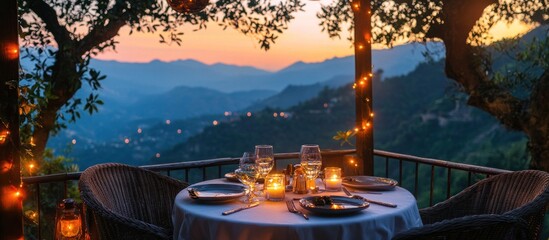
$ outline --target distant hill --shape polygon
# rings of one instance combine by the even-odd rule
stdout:
[[[277,94],[262,100],[254,104],[247,108],[247,110],[260,110],[268,107],[273,108],[280,108],[284,109],[296,105],[301,102],[311,99],[315,97],[326,87],[337,88],[348,84],[353,82],[353,76],[336,76],[326,81],[309,85],[290,85]]]
[[[416,155],[484,165],[508,169],[520,169],[526,167],[525,148],[525,138],[521,133],[508,132],[492,117],[481,111],[466,105],[463,97],[453,93],[451,81],[445,78],[442,69],[442,61],[435,64],[422,64],[409,75],[392,78],[382,81],[378,79],[374,82],[375,136],[375,148]],[[254,113],[253,117],[243,117],[214,126],[208,126],[200,133],[162,153],[160,158],[150,158],[151,163],[182,161],[229,156],[237,156],[259,143],[272,144],[278,152],[297,151],[300,145],[306,143],[318,143],[323,148],[337,149],[341,147],[331,138],[336,131],[353,128],[354,116],[354,96],[350,85],[335,90],[325,89],[317,97],[293,107],[285,109],[267,109]],[[273,117],[273,113],[284,111],[288,118]]]
[[[251,67],[217,64],[208,65],[194,60],[180,60],[171,62],[155,61],[147,63],[128,63],[113,61],[92,60],[91,65],[107,76],[106,80],[102,81],[102,88],[99,92],[101,98],[105,103],[93,117],[84,112],[76,124],[69,124],[69,128],[50,140],[49,146],[56,148],[64,145],[76,137],[90,141],[106,141],[115,139],[133,130],[136,126],[171,119],[181,119],[198,116],[202,114],[221,114],[225,112],[248,108],[254,110],[269,106],[285,108],[314,97],[325,86],[337,87],[352,81],[354,70],[354,57],[332,58],[323,62],[309,63],[298,62],[277,72],[270,72]],[[404,74],[412,69],[423,60],[420,45],[405,45],[385,50],[374,50],[373,61],[377,68],[385,68],[384,76],[392,76]],[[83,84],[83,89],[77,93],[77,97],[86,98],[90,92],[89,86]],[[22,64],[28,67],[28,61]],[[278,96],[272,96],[281,91]]]

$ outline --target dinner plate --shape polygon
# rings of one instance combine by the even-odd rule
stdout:
[[[299,200],[299,203],[301,207],[313,213],[328,215],[340,215],[354,213],[361,211],[369,207],[369,203],[361,199],[357,199],[343,196],[327,196],[332,200],[332,204],[320,205],[314,205],[315,198],[319,198],[319,196],[313,196],[311,197],[306,197]]]
[[[245,188],[243,185],[231,184],[203,184],[199,185],[194,185],[187,188],[190,197],[195,200],[211,202],[223,202],[237,199],[245,195]]]
[[[378,191],[391,190],[399,183],[393,179],[377,177],[369,176],[349,176],[343,178],[342,185],[353,188]]]
[[[240,183],[240,182],[236,176],[237,175],[233,172],[229,172],[224,175],[227,180],[232,182],[236,182]],[[264,182],[264,179],[262,178],[260,178],[255,182],[262,183]]]

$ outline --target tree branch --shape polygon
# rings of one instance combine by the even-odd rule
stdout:
[[[100,44],[113,38],[118,34],[120,28],[127,24],[127,22],[129,19],[130,15],[125,7],[127,5],[127,1],[116,1],[116,4],[110,9],[106,15],[108,17],[99,22],[99,24],[95,25],[89,33],[79,42],[78,47],[78,52],[83,55],[85,53],[100,45]],[[102,25],[107,22],[107,25]]]
[[[64,45],[69,43],[73,41],[70,35],[70,33],[65,27],[60,24],[58,20],[56,11],[49,5],[42,0],[31,0],[27,2],[30,10],[32,10],[37,16],[41,18],[46,25],[46,29],[51,32],[54,38],[58,45]]]

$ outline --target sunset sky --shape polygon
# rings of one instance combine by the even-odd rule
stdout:
[[[275,71],[285,67],[297,61],[316,62],[335,57],[341,57],[353,54],[353,50],[345,35],[340,39],[330,39],[326,33],[322,32],[316,14],[320,8],[320,2],[309,1],[305,8],[305,12],[298,13],[290,25],[288,30],[283,33],[269,51],[261,50],[256,40],[231,29],[223,30],[214,24],[210,24],[207,29],[195,32],[191,31],[185,31],[182,46],[160,44],[158,34],[138,34],[128,35],[129,29],[123,27],[117,40],[121,43],[117,46],[117,52],[110,51],[99,56],[98,59],[132,62],[148,62],[155,59],[170,61],[181,59],[194,59],[208,64],[221,63],[252,66],[262,69]],[[526,31],[528,27],[518,24],[507,26],[501,23],[493,32],[496,37],[515,35]]]

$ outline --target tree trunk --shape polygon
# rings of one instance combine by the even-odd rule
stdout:
[[[52,73],[49,81],[52,87],[52,94],[56,97],[49,100],[46,106],[39,113],[37,117],[37,124],[33,133],[33,141],[34,145],[32,149],[33,156],[37,161],[41,161],[50,135],[56,126],[57,117],[58,113],[62,108],[74,95],[81,87],[80,76],[77,71],[77,65],[80,60],[80,56],[74,56],[72,49],[72,47],[68,47],[60,46],[59,51],[56,56],[56,60],[52,68]]]
[[[528,125],[526,132],[529,138],[529,142],[528,146],[531,156],[530,168],[549,172],[549,95],[549,70],[546,70],[533,89],[530,100]]]

